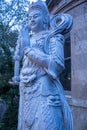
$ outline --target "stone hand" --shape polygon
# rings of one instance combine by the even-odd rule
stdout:
[[[21,45],[24,51],[24,47],[25,48],[30,46],[30,40],[29,31],[29,27],[27,26],[22,26],[22,28],[20,34],[21,41]]]

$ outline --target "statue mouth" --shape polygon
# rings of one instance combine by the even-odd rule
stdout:
[[[32,21],[31,26],[36,26],[36,24],[37,23],[33,22]]]

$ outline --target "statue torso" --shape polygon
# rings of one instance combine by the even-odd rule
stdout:
[[[21,68],[20,78],[21,80],[21,77],[27,77],[25,78],[32,76],[34,76],[34,78],[39,77],[46,74],[45,73],[45,72],[41,66],[39,66],[30,60],[29,59],[27,56],[24,56],[22,70]],[[41,51],[45,53],[45,50],[44,49],[46,37],[47,37],[49,32],[48,31],[45,31],[41,32],[41,33],[37,35],[31,36],[30,41],[30,48],[34,48]],[[22,81],[23,83],[23,78],[20,82]],[[30,84],[25,84],[28,85]]]
[[[46,38],[48,35],[49,31],[44,31],[39,34],[32,36],[31,35],[30,43],[30,47],[38,49],[42,51],[44,51],[44,46]]]

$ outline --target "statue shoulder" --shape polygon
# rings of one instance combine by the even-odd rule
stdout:
[[[59,43],[64,44],[64,40],[65,42],[64,37],[62,34],[58,34],[54,36],[52,36],[49,40],[50,44],[48,45],[54,44],[56,47],[56,43],[59,44]]]
[[[50,37],[49,36],[49,41],[47,36],[45,44],[45,50],[48,55],[50,52],[50,50],[54,52],[53,50],[58,50],[56,49],[62,46],[64,46],[65,40],[63,35],[61,34],[58,34],[54,35]]]
[[[53,16],[52,15],[50,22],[50,32],[46,38],[45,47],[46,53],[48,53],[48,46],[50,46],[50,41],[53,45],[53,40],[55,44],[55,42],[61,43],[64,43],[64,36],[62,35],[64,35],[70,31],[72,27],[73,22],[72,17],[71,15],[67,14],[58,14]]]

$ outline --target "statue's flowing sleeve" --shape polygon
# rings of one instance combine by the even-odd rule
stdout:
[[[49,74],[54,78],[58,77],[60,73],[61,73],[64,68],[64,39],[63,35],[59,34],[57,34],[57,35],[51,38],[50,38],[48,47],[49,51],[48,51],[50,58],[47,73],[48,71],[48,75]]]

